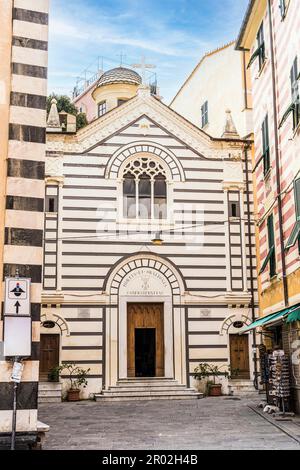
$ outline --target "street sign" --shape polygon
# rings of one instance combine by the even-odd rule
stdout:
[[[31,349],[32,327],[31,317],[21,316],[5,316],[4,321],[4,356],[17,356],[26,357],[31,355]]]
[[[27,278],[13,278],[15,277],[8,278],[8,276],[5,280],[5,294],[4,311],[4,315],[30,316],[30,286],[31,280]]]
[[[21,382],[22,374],[24,367],[24,365],[20,362],[15,361],[13,367],[11,378],[11,382],[12,381],[16,383],[20,383]]]

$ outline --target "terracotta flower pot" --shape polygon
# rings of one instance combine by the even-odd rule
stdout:
[[[80,397],[79,399],[80,390],[78,389],[69,389],[67,393],[67,400],[70,401],[79,401]]]
[[[209,396],[221,396],[222,394],[222,385],[220,384],[211,384],[209,388]]]

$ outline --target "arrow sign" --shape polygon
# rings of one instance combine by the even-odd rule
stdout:
[[[31,280],[27,278],[20,278],[7,277],[5,280],[5,294],[4,311],[4,315],[26,316],[30,316],[30,288]]]
[[[14,306],[16,307],[16,313],[18,316],[19,312],[19,307],[22,305],[18,302],[20,301],[17,301]]]

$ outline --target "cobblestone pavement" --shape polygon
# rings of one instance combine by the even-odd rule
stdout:
[[[41,404],[39,410],[39,420],[50,425],[50,430],[47,434],[44,449],[117,449],[121,450],[140,449],[152,450],[167,449],[180,450],[199,449],[293,449],[300,450],[300,445],[290,437],[249,408],[248,404],[255,404],[252,399],[233,400],[226,397],[206,398],[198,400],[168,401],[109,402],[103,403],[86,401],[74,403],[48,404]]]

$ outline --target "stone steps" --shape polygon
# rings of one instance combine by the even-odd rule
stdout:
[[[231,394],[238,396],[253,395],[257,395],[258,397],[259,391],[255,389],[253,384],[251,380],[234,380],[229,382],[229,386],[231,391]]]
[[[58,382],[41,382],[39,383],[38,392],[38,402],[41,403],[58,403],[62,401],[62,384]]]
[[[202,398],[203,394],[196,392],[196,390],[192,388],[188,388],[180,384],[175,379],[161,378],[144,378],[142,379],[131,378],[127,379],[123,379],[119,380],[116,386],[112,386],[107,390],[103,390],[101,394],[96,394],[95,397],[96,401],[117,401],[144,400],[189,399],[195,399]]]

